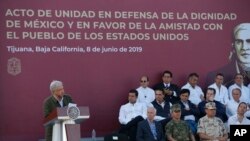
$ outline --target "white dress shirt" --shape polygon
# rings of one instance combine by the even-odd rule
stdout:
[[[250,120],[245,117],[243,118],[242,122],[239,122],[238,118],[238,114],[236,114],[234,115],[230,117],[229,116],[228,123],[228,127],[227,125],[228,131],[229,133],[230,131],[230,125],[250,125]]]
[[[120,123],[122,124],[126,124],[134,118],[138,116],[142,116],[145,120],[147,116],[147,109],[145,104],[144,103],[140,103],[136,102],[135,104],[128,103],[124,105],[121,106],[119,113],[119,118],[118,118]]]
[[[147,105],[153,101],[154,101],[155,97],[155,93],[154,90],[148,87],[145,88],[141,86],[135,90],[139,91],[138,92],[138,95],[137,102],[141,103],[145,103]]]
[[[237,114],[237,109],[240,102],[238,102],[233,99],[229,100],[229,101],[226,106],[226,113],[228,117],[230,117],[236,114]]]
[[[217,83],[214,83],[210,85],[209,88],[213,88],[217,91],[216,92],[214,99],[220,102],[225,105],[226,105],[229,100],[229,98],[228,89],[223,85],[222,84],[220,88],[215,84]]]
[[[189,89],[190,93],[189,100],[196,105],[197,105],[201,102],[201,98],[199,97],[204,96],[204,94],[202,90],[199,86],[196,85],[194,89],[188,82],[187,84],[182,87],[181,89]]]
[[[229,98],[232,99],[233,99],[232,96],[232,90],[236,88],[242,89],[241,90],[241,94],[240,101],[245,102],[249,104],[250,104],[250,89],[247,87],[243,85],[241,87],[235,84],[234,84],[230,86],[228,90],[229,90]]]

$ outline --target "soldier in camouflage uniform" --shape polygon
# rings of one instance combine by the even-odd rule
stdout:
[[[203,117],[199,119],[198,125],[198,129],[197,134],[198,132],[201,141],[206,141],[210,140],[213,141],[226,141],[228,137],[227,131],[222,120],[219,118],[215,117],[216,111],[216,106],[214,102],[208,102],[207,104],[206,102],[205,109],[206,115]]]
[[[195,141],[194,135],[193,134],[190,128],[186,122],[180,119],[181,115],[181,106],[178,104],[173,104],[171,108],[171,112],[172,120],[166,124],[168,125],[165,126],[166,132],[166,136],[168,140],[173,141]]]

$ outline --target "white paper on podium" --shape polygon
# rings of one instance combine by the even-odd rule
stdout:
[[[68,106],[69,107],[73,107],[71,106],[77,107],[77,104],[73,103],[69,103]]]

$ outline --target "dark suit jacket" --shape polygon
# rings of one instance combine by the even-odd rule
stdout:
[[[219,118],[224,122],[225,122],[229,119],[228,118],[226,114],[226,110],[225,106],[220,102],[215,100],[213,101],[216,105],[216,114],[215,116]],[[206,115],[205,108],[204,108],[206,104],[208,101],[201,101],[198,105],[198,106],[200,113],[200,118]]]
[[[44,117],[46,117],[57,107],[61,107],[57,100],[51,95],[52,96],[50,96],[44,100],[44,110],[43,108],[44,112]],[[48,125],[47,127],[46,125],[46,129],[45,133],[46,135],[45,134],[46,141],[51,141],[52,139],[52,135],[53,127],[52,125]],[[73,102],[70,96],[68,95],[64,95],[63,98],[63,107],[66,106],[68,106],[69,103],[73,103]]]
[[[152,133],[148,122],[147,119],[144,120],[138,123],[137,131],[136,140],[139,141],[155,141],[154,136],[153,138],[153,133]],[[165,135],[164,135],[162,126],[159,122],[155,121],[157,136],[157,141],[163,141],[167,140],[165,139]]]
[[[196,105],[192,103],[190,102],[192,101],[188,100],[189,109],[191,110],[187,110],[186,111],[185,106],[180,100],[179,103],[181,106],[181,119],[184,120],[184,116],[193,115],[195,116],[195,121],[198,121],[199,117],[200,119],[200,114],[199,110],[196,106]]]
[[[163,89],[168,89],[172,91],[175,91],[177,96],[170,95],[172,96],[168,95],[165,95],[165,100],[167,100],[171,102],[173,104],[178,102],[179,100],[179,94],[180,90],[178,86],[175,84],[170,83],[170,86],[167,88],[165,86],[163,82],[157,84],[153,87],[154,91],[156,89],[161,89],[165,90]]]
[[[165,104],[163,108],[160,104],[159,105],[155,99],[153,102],[151,102],[154,107],[156,110],[156,114],[157,116],[161,116],[167,118],[171,118],[170,113],[170,106],[169,101],[165,101]]]

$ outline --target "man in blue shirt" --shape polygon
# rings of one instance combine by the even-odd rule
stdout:
[[[154,118],[156,114],[156,109],[153,107],[148,107],[147,112],[147,119],[144,120],[138,123],[137,133],[136,140],[139,141],[165,141],[165,137],[163,131],[162,124],[161,126],[160,122],[154,120]]]

